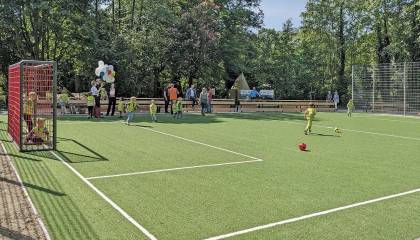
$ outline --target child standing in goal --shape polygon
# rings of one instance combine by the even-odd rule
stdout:
[[[350,99],[347,105],[348,112],[348,116],[351,117],[352,115],[353,110],[354,112],[354,104],[352,99]]]
[[[315,105],[312,103],[310,103],[309,108],[305,111],[304,116],[307,121],[307,125],[304,131],[305,135],[309,135],[307,134],[311,133],[312,123],[315,117],[316,113]]]
[[[33,127],[33,122],[32,118],[36,115],[37,99],[37,93],[35,92],[30,92],[28,95],[28,97],[24,103],[24,119],[26,123],[27,127],[27,132],[28,134],[32,131]]]
[[[130,123],[133,119],[135,111],[137,110],[137,106],[136,97],[131,97],[127,107],[127,111],[128,117],[126,122],[128,126],[129,124],[130,126]]]
[[[157,111],[157,107],[155,103],[155,100],[152,100],[150,106],[149,105],[151,118],[153,122],[157,122],[157,119],[156,115]]]

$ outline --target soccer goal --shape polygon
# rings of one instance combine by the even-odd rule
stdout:
[[[375,65],[354,65],[352,68],[352,95],[356,110],[384,113],[405,114],[420,114],[420,62],[394,63]]]
[[[8,133],[18,146],[20,151],[56,150],[56,108],[57,103],[56,90],[56,71],[57,67],[55,62],[45,61],[40,61],[25,60],[10,66],[8,70]]]

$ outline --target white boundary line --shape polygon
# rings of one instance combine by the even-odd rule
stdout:
[[[95,192],[114,208],[116,210],[125,218],[137,228],[142,232],[151,240],[157,240],[157,238],[135,220],[127,213],[103,193],[84,177],[74,168],[60,157],[60,156],[53,151],[49,151],[59,160],[75,174],[87,185]]]
[[[374,199],[362,202],[352,204],[332,209],[324,211],[314,213],[306,215],[281,221],[268,224],[255,227],[234,232],[205,239],[206,240],[219,240],[228,238],[249,233],[261,230],[275,227],[304,220],[325,215],[345,210],[366,205],[383,201],[404,196],[420,192],[420,188],[405,192],[387,196]]]
[[[51,240],[51,238],[46,227],[41,218],[30,197],[24,184],[22,180],[7,151],[3,143],[3,141],[0,141],[2,149],[3,149],[4,153],[9,161],[11,165],[13,170],[16,174],[18,181],[20,185],[23,189],[24,194],[30,204],[30,206],[37,219],[38,223],[40,224],[41,228],[44,233],[47,240]]]
[[[200,165],[187,167],[183,167],[166,169],[155,170],[140,172],[136,172],[121,174],[109,175],[105,176],[89,177],[86,178],[87,180],[98,179],[110,178],[127,176],[140,175],[156,173],[167,172],[181,170],[193,169],[200,168],[214,167],[230,165],[235,165],[249,163],[261,162],[264,161],[259,159],[257,160],[246,161],[238,162],[233,162],[216,164]]]

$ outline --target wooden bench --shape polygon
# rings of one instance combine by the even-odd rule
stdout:
[[[310,103],[314,103],[318,111],[334,111],[334,104],[329,102],[321,101],[295,100],[278,100],[250,101],[240,100],[239,111],[242,112],[303,112],[308,108]],[[213,99],[212,104],[212,108],[213,112],[235,112],[235,99]],[[86,113],[87,104],[86,97],[82,96],[71,97],[69,101],[69,109],[71,113],[82,114]],[[165,102],[162,98],[137,98],[137,103],[141,112],[148,112],[151,100],[155,100],[155,102],[158,107],[158,112],[164,112]],[[198,102],[193,110],[192,105],[192,101],[184,100],[183,103],[183,108],[185,112],[200,112],[200,107]],[[108,100],[101,100],[101,111],[106,113],[108,105]],[[129,98],[124,98],[125,103],[129,103]]]

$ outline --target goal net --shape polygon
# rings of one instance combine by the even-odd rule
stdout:
[[[418,114],[420,111],[420,62],[412,62],[408,63],[395,63],[375,65],[354,65],[352,68],[352,95],[356,110],[370,112],[404,114]]]
[[[25,60],[8,67],[8,132],[11,137],[19,147],[20,151],[49,150],[56,149],[56,62],[34,61]]]

